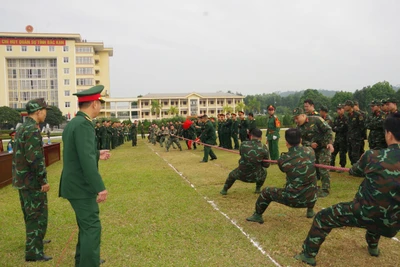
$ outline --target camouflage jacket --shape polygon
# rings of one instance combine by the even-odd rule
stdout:
[[[365,122],[365,127],[370,130],[370,132],[368,138],[369,142],[385,143],[385,134],[383,126],[384,120],[382,113],[380,111],[376,112],[375,112],[369,116]]]
[[[341,138],[345,140],[346,140],[347,132],[348,132],[347,117],[343,115],[344,116],[338,116],[334,119],[333,123],[333,127],[332,130],[336,133],[335,138],[336,139]]]
[[[275,136],[278,138],[280,138],[280,129],[281,125],[279,120],[277,116],[276,115],[272,115],[267,118],[267,130],[266,134],[267,140],[273,140],[273,136]]]
[[[378,226],[395,227],[400,231],[400,144],[392,144],[385,149],[379,150],[369,150],[365,152],[358,162],[353,165],[349,172],[352,175],[365,177],[358,190],[352,203],[354,214],[360,218],[371,220]]]
[[[327,145],[333,143],[333,136],[331,127],[321,117],[317,116],[312,116],[307,118],[303,125],[297,127],[301,131],[302,145],[305,146],[311,146],[312,143],[317,143],[318,145],[317,149],[326,148]]]
[[[174,128],[174,129],[167,130],[169,131],[169,138],[172,140],[178,139],[178,130]]]
[[[299,146],[290,147],[288,152],[281,155],[278,160],[278,166],[282,172],[286,173],[286,184],[283,193],[284,197],[302,202],[309,202],[316,199],[317,185],[316,171],[314,166],[315,160],[315,153],[313,149],[309,147]]]
[[[264,169],[262,168],[268,168],[271,164],[268,162],[264,162],[263,160],[269,160],[269,152],[266,146],[259,140],[248,140],[250,141],[245,141],[241,143],[240,149],[240,153],[241,157],[239,160],[239,170],[243,173],[250,174]]]
[[[320,116],[320,114],[315,110],[311,111],[313,112],[307,113],[305,114],[308,116]]]
[[[12,168],[13,176],[13,187],[20,189],[35,189],[40,190],[42,185],[48,184],[45,162],[42,139],[38,126],[35,120],[29,117],[27,117],[24,123],[17,129],[15,137],[15,144],[13,154]]]
[[[330,127],[333,127],[333,121],[332,117],[328,114],[324,117],[321,116],[328,124]]]
[[[363,115],[360,112],[354,111],[352,113],[348,113],[348,136],[347,134],[348,139],[353,140],[363,140],[364,138],[364,119]]]

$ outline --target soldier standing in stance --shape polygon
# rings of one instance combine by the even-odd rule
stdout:
[[[100,259],[101,225],[99,215],[99,208],[98,203],[106,201],[108,192],[105,187],[101,176],[98,170],[98,159],[107,160],[110,156],[109,150],[97,150],[95,143],[95,132],[91,120],[99,114],[101,106],[104,102],[101,98],[101,91],[105,88],[101,84],[84,91],[75,94],[78,98],[79,110],[75,117],[68,123],[63,132],[62,138],[63,142],[63,170],[61,176],[59,192],[60,196],[67,199],[70,203],[75,213],[77,222],[79,228],[78,241],[76,248],[75,259],[75,266],[86,267],[98,266],[105,261]]]
[[[144,124],[142,123],[140,123],[140,127],[141,137],[143,139],[145,139],[145,137]]]
[[[385,139],[385,133],[383,128],[384,118],[382,112],[380,111],[380,107],[378,101],[374,100],[372,100],[370,105],[372,113],[367,119],[365,122],[365,127],[370,130],[368,137],[369,147],[371,149],[382,149],[387,147],[387,145]]]
[[[335,167],[335,162],[337,154],[339,153],[339,163],[341,167],[345,167],[347,159],[346,160],[347,146],[347,131],[348,133],[347,119],[345,115],[344,114],[344,110],[343,106],[339,104],[337,107],[337,116],[334,121],[332,129],[335,133],[334,148],[334,150],[331,155],[331,161],[330,165]]]
[[[100,125],[100,121],[96,121],[95,132],[96,133],[97,147],[100,151],[101,147],[101,143],[100,134],[100,130],[101,126]]]
[[[234,148],[235,150],[239,150],[238,134],[239,134],[239,121],[237,119],[237,115],[234,113],[232,113],[232,122],[231,133],[234,144]]]
[[[354,103],[354,111],[356,111],[360,113],[363,117],[364,124],[363,133],[363,138],[361,142],[360,151],[360,155],[361,155],[365,152],[364,148],[365,146],[365,142],[363,141],[367,139],[367,129],[365,127],[365,122],[367,118],[367,113],[361,110],[360,110],[358,101],[353,101]]]
[[[267,148],[261,141],[262,133],[260,129],[254,128],[250,134],[250,140],[242,143],[240,147],[240,154],[239,165],[237,168],[230,172],[222,190],[221,190],[219,194],[226,195],[229,188],[233,185],[236,180],[240,180],[247,183],[256,183],[255,193],[259,194],[261,192],[261,188],[265,181],[267,175],[267,171],[263,168],[268,168],[271,164],[268,162],[264,162],[263,160],[269,160],[269,153]]]
[[[25,261],[47,261],[53,258],[44,254],[43,244],[51,241],[43,241],[46,233],[48,221],[48,208],[47,193],[50,188],[47,179],[47,173],[45,165],[45,160],[43,148],[42,137],[39,128],[39,123],[44,123],[47,113],[47,105],[43,98],[30,100],[26,105],[28,116],[23,124],[16,130],[15,143],[13,150],[12,170],[13,176],[12,184],[14,188],[18,189],[20,202],[24,218],[26,234],[25,253]]]
[[[314,215],[313,208],[317,199],[317,184],[316,173],[314,165],[315,159],[315,155],[314,150],[310,147],[300,146],[301,138],[301,133],[299,129],[291,128],[285,131],[286,145],[288,149],[288,153],[282,153],[278,160],[278,165],[281,171],[286,173],[286,183],[285,188],[267,187],[263,189],[255,204],[255,210],[254,214],[246,219],[248,221],[257,222],[261,224],[264,222],[262,215],[269,206],[271,202],[275,202],[283,204],[290,207],[299,208],[307,208],[306,217],[311,219]]]
[[[247,140],[247,136],[248,122],[245,117],[243,111],[239,111],[239,117],[240,121],[239,128],[239,137],[241,142],[243,142]]]
[[[301,133],[302,143],[303,146],[308,146],[314,149],[316,159],[316,163],[327,165],[329,165],[331,158],[331,154],[334,150],[332,143],[333,143],[333,136],[331,127],[321,117],[317,116],[307,116],[301,108],[296,108],[293,112],[294,119]],[[317,177],[318,173],[322,183],[322,189],[318,191],[318,197],[325,197],[329,195],[330,187],[330,175],[327,169],[317,169]]]
[[[344,108],[347,113],[348,117],[348,130],[347,137],[348,151],[348,155],[352,165],[356,163],[360,159],[361,153],[361,146],[363,145],[364,135],[364,118],[361,113],[358,112],[353,109],[354,105],[354,102],[350,100],[346,100]]]
[[[368,251],[371,256],[379,256],[380,252],[378,245],[381,236],[390,237],[394,237],[400,230],[400,165],[399,161],[400,155],[400,115],[396,114],[387,118],[384,123],[385,137],[388,147],[380,150],[369,150],[365,152],[357,163],[353,165],[349,172],[352,175],[359,176],[364,178],[353,200],[349,202],[342,202],[321,210],[315,217],[312,225],[302,247],[302,252],[294,257],[313,266],[317,265],[315,259],[325,239],[333,229],[345,226],[362,228],[366,229],[366,233],[365,238],[368,245]]]
[[[216,136],[215,129],[212,124],[208,119],[208,115],[204,115],[200,117],[202,121],[205,126],[203,131],[199,137],[202,143],[207,144],[209,144],[208,145],[204,145],[204,153],[203,160],[199,162],[203,163],[208,162],[208,158],[210,155],[211,160],[216,160],[217,158],[212,149],[209,145],[215,145],[216,145]]]
[[[277,160],[279,156],[279,146],[280,130],[281,124],[278,118],[275,114],[275,108],[273,105],[269,105],[267,109],[269,115],[267,123],[267,128],[266,137],[270,154],[272,160]]]
[[[105,120],[103,120],[103,124],[99,129],[100,149],[106,149],[107,145],[107,121]]]
[[[256,121],[254,117],[253,113],[249,113],[248,115],[248,119],[247,136],[247,140],[250,140],[249,135],[252,130],[256,128]]]
[[[132,142],[132,146],[137,146],[137,120],[135,120],[132,124],[131,126],[130,133],[131,138]]]
[[[182,148],[179,141],[178,134],[177,135],[178,131],[179,130],[175,129],[174,125],[171,125],[170,128],[169,133],[169,137],[166,146],[166,151],[169,152],[169,147],[170,149],[171,144],[175,143],[182,152]]]

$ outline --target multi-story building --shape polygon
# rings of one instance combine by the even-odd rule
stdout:
[[[103,117],[115,117],[121,120],[131,119],[132,120],[149,120],[167,118],[177,115],[184,116],[188,115],[193,116],[204,114],[211,116],[216,116],[217,114],[225,112],[228,107],[233,111],[238,112],[237,107],[239,103],[243,103],[244,96],[221,92],[213,93],[194,93],[176,93],[154,94],[149,94],[136,98],[105,98],[106,103],[98,116]]]
[[[103,93],[106,97],[110,93],[109,62],[109,57],[113,56],[113,49],[104,47],[103,42],[90,42],[82,39],[79,34],[39,33],[22,33],[0,32],[0,106],[8,106],[12,108],[25,108],[25,104],[31,99],[38,98],[45,98],[49,104],[59,107],[64,115],[72,117],[78,110],[76,97],[71,94],[90,88],[98,84],[104,85],[106,89]]]

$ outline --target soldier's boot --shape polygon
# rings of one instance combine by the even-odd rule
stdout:
[[[259,222],[257,223],[262,224],[264,223],[264,219],[263,221],[262,215],[259,214],[255,212],[254,211],[253,215],[245,219],[248,221],[255,222]]]
[[[227,195],[228,190],[228,186],[227,188],[226,183],[223,188],[220,192],[221,195]]]
[[[297,260],[299,260],[307,264],[312,266],[316,266],[316,263],[315,258],[306,256],[304,253],[301,253],[296,255],[293,257]]]
[[[323,198],[328,196],[329,194],[329,190],[327,189],[323,189],[319,188],[317,194],[318,197]]]
[[[181,152],[182,150],[182,148],[179,144],[179,148]]]
[[[261,186],[256,186],[255,192],[253,193],[257,194],[260,194],[261,192]]]
[[[311,218],[314,217],[315,213],[313,209],[314,208],[307,208],[306,216],[307,218]]]
[[[378,257],[380,253],[380,251],[378,247],[372,248],[369,246],[368,247],[368,251],[371,256]]]

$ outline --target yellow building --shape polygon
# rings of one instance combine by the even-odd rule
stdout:
[[[244,96],[221,92],[213,93],[175,93],[153,94],[149,94],[136,98],[105,98],[105,105],[98,117],[114,117],[123,120],[129,119],[134,120],[149,120],[166,118],[170,118],[176,115],[185,116],[189,115],[192,116],[206,114],[210,116],[215,116],[220,113],[223,113],[228,106],[232,111],[237,112],[236,108],[238,104],[243,102]],[[152,111],[152,107],[155,106],[152,102],[156,102],[159,110],[159,112]],[[176,113],[175,114],[171,113],[172,109],[175,109]]]
[[[59,107],[63,114],[72,117],[78,110],[76,97],[71,94],[90,88],[95,85],[102,84],[107,89],[102,93],[106,96],[110,94],[109,57],[113,56],[113,49],[104,47],[103,42],[90,42],[82,39],[79,34],[37,33],[22,33],[0,32],[0,106],[8,106],[12,108],[25,108],[25,104],[31,99],[38,98],[44,98],[51,105]]]

